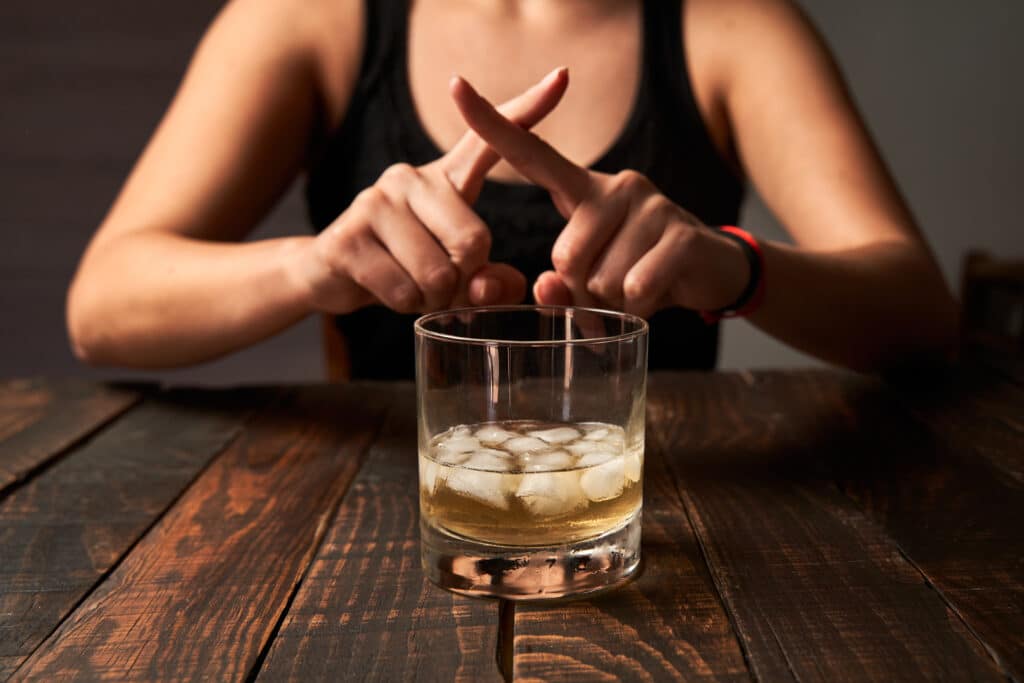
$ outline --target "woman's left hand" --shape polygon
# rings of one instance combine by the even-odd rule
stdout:
[[[731,305],[739,296],[749,279],[749,267],[740,246],[703,225],[697,218],[668,199],[642,174],[628,170],[612,175],[590,171],[571,162],[536,135],[505,118],[461,77],[451,82],[451,94],[468,125],[524,177],[549,191],[557,209],[569,221],[551,250],[554,270],[543,273],[534,285],[534,299],[543,304],[592,306],[622,310],[646,317],[663,308],[677,306],[695,310],[712,310]]]

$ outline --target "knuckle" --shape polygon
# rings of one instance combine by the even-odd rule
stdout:
[[[357,207],[367,214],[372,215],[378,212],[389,203],[386,193],[377,185],[371,185],[359,193],[352,204]]]
[[[416,169],[408,163],[401,162],[392,165],[387,168],[382,175],[382,179],[389,181],[403,187],[407,185],[415,179],[417,175]]]
[[[422,285],[425,293],[431,296],[441,296],[449,294],[457,283],[458,275],[454,268],[447,264],[435,268],[431,270],[424,276]]]
[[[678,224],[679,225],[687,225],[681,219],[681,212],[678,206],[669,199],[658,193],[656,202],[653,209],[660,222],[666,225]]]
[[[458,231],[458,236],[452,246],[452,255],[464,259],[487,255],[490,251],[492,240],[489,231],[478,225],[469,225]]]
[[[646,177],[642,174],[632,169],[626,169],[615,174],[615,180],[619,189],[629,192],[647,189],[650,184]]]
[[[578,262],[582,250],[574,243],[570,241],[561,241],[554,246],[551,256],[553,266],[558,273],[563,274],[572,274],[577,270],[576,265]]]
[[[591,277],[587,282],[587,291],[594,296],[604,300],[613,300],[619,298],[619,293],[617,285],[611,278],[603,274],[599,274]]]
[[[401,313],[409,313],[414,312],[419,302],[419,294],[415,287],[405,283],[392,287],[388,294],[387,301],[390,307]]]
[[[637,301],[645,300],[651,297],[653,285],[648,277],[642,275],[628,274],[623,283],[623,292],[625,297],[630,300]]]
[[[694,242],[698,236],[698,232],[693,227],[683,223],[672,223],[665,229],[665,238],[671,241],[674,250],[678,253],[682,253],[691,249]]]
[[[661,194],[654,194],[645,200],[639,208],[638,213],[641,218],[647,220],[662,223],[668,223],[674,214],[674,204]]]

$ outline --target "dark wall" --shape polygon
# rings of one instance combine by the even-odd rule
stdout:
[[[63,297],[75,263],[170,98],[202,30],[219,6],[219,2],[128,0],[6,0],[0,4],[0,231],[0,376],[84,374],[126,377],[131,373],[90,371],[77,365],[68,351],[63,324]],[[962,252],[969,246],[985,246],[999,253],[1024,255],[1018,196],[1024,173],[1024,149],[1018,129],[1024,118],[1024,47],[1016,34],[1024,24],[1024,4],[1018,0],[900,2],[832,0],[805,0],[804,4],[834,48],[866,116],[951,281],[955,284]],[[176,381],[226,382],[318,379],[322,372],[316,322],[312,320],[265,344],[205,367],[158,375]],[[741,322],[728,326],[722,357],[725,366],[800,364],[807,360],[763,337]],[[265,222],[256,237],[306,230],[301,203],[294,192]],[[756,199],[748,207],[744,224],[769,235],[778,229]]]
[[[123,377],[136,375],[120,371],[92,371],[78,365],[69,352],[63,322],[64,293],[79,256],[171,98],[197,40],[221,4],[213,1],[93,0],[5,0],[0,5],[0,224],[5,240],[0,257],[0,376],[85,374]],[[224,382],[319,379],[323,372],[315,320],[306,323],[262,345],[204,367],[157,375],[176,381],[220,383]],[[294,191],[253,237],[306,231],[306,219]]]

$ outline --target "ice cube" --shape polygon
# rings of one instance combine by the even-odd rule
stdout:
[[[519,463],[522,470],[528,472],[555,471],[568,469],[572,466],[575,459],[572,455],[563,450],[553,450],[539,453],[530,453],[524,454],[519,457]]]
[[[598,428],[588,432],[584,437],[585,440],[592,441],[599,441],[605,439],[608,435],[610,431],[606,428]]]
[[[586,468],[600,465],[616,457],[615,453],[605,450],[594,450],[581,456],[577,462],[578,468]]]
[[[624,458],[625,467],[624,472],[626,479],[632,482],[639,482],[642,470],[642,456],[640,450],[635,450],[626,454]]]
[[[502,444],[502,448],[511,453],[519,454],[531,451],[542,451],[548,448],[548,443],[535,437],[521,436],[507,441]]]
[[[541,439],[548,443],[559,444],[575,440],[580,436],[579,430],[569,427],[558,427],[549,429],[528,432],[529,436]]]
[[[494,508],[505,510],[509,508],[509,502],[504,484],[504,473],[485,471],[461,467],[452,468],[445,482],[449,489],[459,494]]]
[[[622,457],[613,459],[584,471],[580,477],[580,486],[587,497],[593,502],[608,500],[618,497],[623,491],[625,484],[625,464]]]
[[[507,454],[501,451],[490,449],[481,449],[470,454],[470,456],[466,461],[462,463],[461,467],[492,472],[505,472],[510,471],[515,463],[513,459]]]
[[[611,430],[607,435],[600,440],[601,443],[610,444],[616,447],[621,447],[624,442],[624,432],[620,430]]]
[[[520,484],[515,494],[533,515],[550,516],[566,513],[582,507],[587,503],[580,486],[578,474],[574,471],[567,472],[531,473],[522,475]]]
[[[480,443],[478,439],[471,436],[466,435],[462,436],[452,436],[442,440],[436,445],[440,448],[450,452],[456,453],[472,451],[480,448]]]
[[[428,494],[432,494],[436,485],[439,465],[428,458],[419,457],[419,475],[420,485]]]
[[[514,432],[509,431],[495,425],[488,425],[477,429],[475,436],[482,443],[490,446],[499,445],[508,440],[519,436]]]
[[[579,456],[586,456],[593,453],[604,453],[610,456],[616,454],[616,449],[604,441],[590,441],[582,440],[566,446],[569,451]]]
[[[471,452],[480,449],[480,442],[474,437],[466,435],[460,436],[448,436],[435,445],[435,459],[439,462],[446,464],[457,465],[467,460]]]
[[[435,460],[443,465],[459,465],[468,460],[471,454],[470,452],[452,452],[439,448],[434,452],[433,456]]]

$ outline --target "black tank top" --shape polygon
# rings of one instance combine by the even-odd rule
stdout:
[[[735,224],[743,194],[743,185],[712,144],[695,101],[688,77],[681,37],[681,1],[649,0],[643,3],[643,58],[641,77],[632,112],[619,137],[590,168],[611,174],[627,168],[644,173],[667,197],[709,225]],[[414,106],[407,77],[407,38],[408,0],[367,0],[363,64],[346,116],[311,169],[306,190],[311,222],[318,232],[332,223],[360,191],[373,184],[388,166],[400,162],[422,166],[443,154],[424,130]],[[493,233],[492,261],[509,263],[527,276],[528,290],[538,275],[549,268],[552,245],[565,224],[546,191],[534,186],[487,181],[474,208]],[[414,375],[413,315],[400,315],[378,305],[336,318],[338,327],[348,340],[353,377],[372,379],[411,379]],[[669,308],[650,318],[649,365],[650,369],[713,369],[717,353],[718,328],[706,325],[693,311]]]

